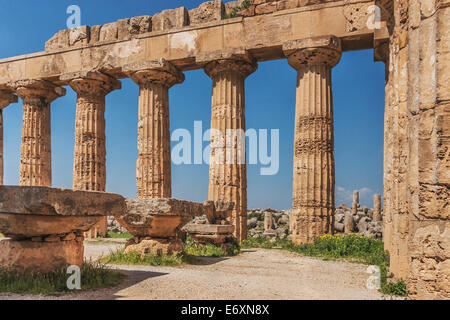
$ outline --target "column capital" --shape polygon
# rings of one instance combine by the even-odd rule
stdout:
[[[66,89],[56,85],[49,81],[45,80],[30,79],[28,80],[20,80],[9,84],[9,87],[13,88],[19,97],[23,99],[40,99],[44,98],[46,103],[50,103],[54,100],[66,94]]]
[[[185,77],[183,73],[171,63],[162,58],[160,59],[143,61],[126,65],[121,70],[130,77],[136,84],[140,85],[144,85],[148,83],[154,83],[162,85],[169,88],[176,84],[182,83],[185,79]]]
[[[13,93],[9,90],[4,90],[0,89],[0,110],[1,110],[9,105],[9,104],[18,102],[18,97]]]
[[[213,61],[206,65],[204,69],[206,74],[211,78],[215,78],[219,74],[223,72],[229,71],[231,70],[240,73],[244,79],[257,70],[257,63],[253,61],[250,61],[242,59],[223,59],[219,60]]]
[[[80,71],[63,74],[60,78],[61,81],[67,81],[70,86],[77,94],[94,95],[100,95],[104,96],[114,90],[121,89],[121,82],[113,77],[98,71]]]
[[[288,41],[283,44],[283,51],[288,59],[288,63],[295,69],[298,70],[303,65],[326,65],[333,68],[339,61],[342,55],[341,40],[335,36],[329,35],[331,36],[325,36],[309,38],[305,39]]]

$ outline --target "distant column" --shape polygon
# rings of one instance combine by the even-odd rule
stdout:
[[[105,98],[107,94],[114,90],[121,88],[121,82],[109,76],[99,72],[77,72],[61,76],[62,80],[69,80],[69,85],[77,94],[75,129],[75,140],[73,174],[73,190],[98,191],[104,192],[106,187],[106,154],[105,119],[104,115],[105,111]],[[107,235],[107,217],[103,217],[91,230],[90,237],[95,237],[99,235],[103,237]]]
[[[18,97],[8,90],[0,90],[0,185],[3,185],[4,173],[4,158],[3,154],[4,150],[3,145],[3,109],[7,107],[9,104],[18,102]]]
[[[139,86],[138,147],[138,158],[136,168],[137,172],[137,195],[139,199],[158,198],[171,198],[171,161],[170,138],[169,103],[169,98],[168,91],[173,85],[184,82],[184,74],[171,64],[162,58],[158,60],[150,61],[128,65],[123,70],[128,73],[133,81]]]
[[[377,222],[382,221],[381,212],[381,195],[377,194],[375,194],[374,197],[374,204],[372,221]]]
[[[20,185],[25,186],[51,186],[52,182],[51,163],[51,125],[50,106],[51,102],[57,98],[65,95],[66,90],[47,81],[43,80],[25,80],[16,82],[12,85],[19,97],[23,99],[23,115],[22,138],[21,151],[20,174]]]
[[[333,232],[334,208],[334,186],[335,182],[333,109],[331,83],[331,69],[339,62],[341,55],[341,47],[340,40],[333,36],[327,36],[286,42],[282,47],[291,66],[298,71],[296,113],[295,117],[293,198],[294,218],[293,242],[297,244],[311,243],[316,238],[324,234]]]
[[[235,202],[232,218],[235,229],[234,236],[240,241],[247,239],[247,185],[245,139],[245,79],[257,69],[257,64],[251,59],[243,59],[237,60],[225,59],[211,62],[206,65],[205,71],[213,81],[211,121],[211,149],[209,183],[209,200],[216,201],[222,200]],[[219,137],[213,131],[220,132]],[[232,137],[233,133],[237,136]]]

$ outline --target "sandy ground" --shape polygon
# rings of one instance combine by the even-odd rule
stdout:
[[[356,299],[360,300],[371,299],[383,299],[382,295],[375,290],[366,289],[365,284],[369,275],[366,272],[367,266],[344,262],[328,261],[300,256],[289,252],[274,250],[253,249],[243,251],[239,256],[230,258],[200,258],[196,264],[176,267],[126,266],[112,266],[128,276],[118,287],[53,297],[7,294],[0,294],[0,299],[87,299],[91,300],[118,299],[144,299],[157,300],[190,299],[195,300],[202,299],[247,300],[260,299],[284,300],[295,299],[336,299],[343,300]],[[124,245],[119,241],[114,241],[90,243],[86,245],[86,258],[97,259],[103,255]]]

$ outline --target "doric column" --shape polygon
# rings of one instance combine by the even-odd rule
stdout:
[[[77,72],[63,75],[60,79],[67,81],[72,89],[77,93],[76,115],[75,126],[75,139],[73,173],[73,190],[98,191],[104,192],[106,185],[106,170],[105,119],[104,115],[105,111],[105,98],[107,94],[114,90],[121,88],[121,82],[109,76],[99,72]],[[103,217],[93,228],[90,235],[91,237],[102,236],[106,236],[107,232],[107,217]]]
[[[123,69],[140,88],[139,99],[138,134],[138,158],[136,167],[137,173],[137,195],[139,199],[160,198],[171,198],[171,161],[170,138],[169,103],[168,92],[169,88],[176,84],[184,81],[184,74],[171,64],[163,59],[162,59],[125,66]]]
[[[7,107],[9,104],[18,102],[18,100],[17,96],[12,93],[11,91],[7,90],[1,90],[0,88],[0,185],[3,185],[4,171],[3,145],[3,109]]]
[[[50,103],[57,98],[65,95],[66,89],[57,86],[50,82],[43,80],[26,80],[19,81],[11,85],[15,90],[19,97],[23,99],[23,115],[22,138],[21,151],[20,174],[20,185],[27,186],[51,186],[52,182],[51,168],[51,126]]]
[[[331,83],[331,68],[339,62],[341,55],[341,49],[340,40],[333,36],[322,37],[291,41],[285,43],[283,49],[288,59],[289,64],[298,71],[296,112],[295,117],[293,196],[294,219],[293,242],[297,244],[311,243],[316,238],[327,233],[332,233],[335,206],[334,199],[334,186],[335,182],[333,113]]]
[[[233,216],[234,234],[237,239],[241,241],[247,238],[247,187],[245,141],[245,90],[244,83],[246,78],[257,69],[257,65],[248,55],[247,58],[237,60],[227,59],[210,62],[205,67],[205,71],[213,80],[211,123],[211,144],[209,194],[209,200],[216,201],[222,200],[234,202]]]
[[[114,90],[121,88],[121,83],[116,79],[104,74],[97,72],[80,72],[62,76],[63,79],[70,78],[69,85],[77,94],[75,129],[74,165],[73,176],[73,190],[96,191],[105,191],[106,181],[106,162],[105,129],[105,98],[107,94]]]

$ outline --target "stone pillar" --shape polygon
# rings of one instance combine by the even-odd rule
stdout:
[[[349,234],[354,232],[355,230],[355,225],[353,217],[353,215],[351,212],[347,212],[345,213],[344,222],[344,230],[345,234]]]
[[[121,88],[121,82],[113,78],[99,72],[77,72],[61,76],[62,80],[69,80],[69,85],[77,94],[75,129],[75,140],[73,174],[73,190],[98,191],[105,192],[106,182],[106,172],[105,119],[104,115],[105,111],[105,96],[112,91]],[[95,237],[99,235],[103,237],[107,236],[107,217],[102,217],[100,221],[93,227],[88,237]]]
[[[357,190],[356,189],[353,193],[353,199],[351,212],[353,215],[357,214],[359,205],[359,191]]]
[[[18,102],[18,100],[17,96],[12,93],[8,90],[1,90],[0,88],[0,185],[3,185],[4,171],[4,167],[3,146],[3,109],[7,107],[9,104]]]
[[[169,103],[168,91],[173,85],[184,82],[184,74],[171,64],[163,59],[143,62],[125,66],[124,70],[140,88],[139,99],[138,144],[137,177],[137,195],[139,199],[162,198],[171,198],[171,161],[170,138]]]
[[[283,49],[290,65],[298,71],[297,94],[295,125],[293,200],[294,218],[293,242],[297,244],[311,243],[316,238],[324,234],[333,233],[335,203],[334,202],[334,145],[333,112],[331,82],[331,69],[339,62],[341,55],[341,47],[340,40],[333,36],[290,41],[283,44]]]
[[[51,126],[50,103],[57,98],[65,95],[65,89],[57,86],[45,80],[26,80],[19,81],[11,85],[15,90],[19,97],[23,99],[23,115],[22,138],[21,151],[20,174],[20,185],[25,186],[51,186],[52,182],[51,163]]]
[[[273,230],[273,218],[272,213],[268,212],[266,212],[264,218],[264,229],[266,232],[272,230]]]
[[[382,221],[381,212],[381,195],[377,194],[375,194],[374,197],[374,204],[372,221],[375,222],[377,222]]]
[[[235,203],[232,219],[235,229],[234,236],[240,241],[247,239],[247,188],[246,165],[245,136],[245,79],[257,69],[257,65],[251,57],[234,60],[226,59],[217,60],[209,63],[205,66],[205,71],[213,81],[211,121],[211,149],[209,183],[209,200],[216,201],[224,200]]]

